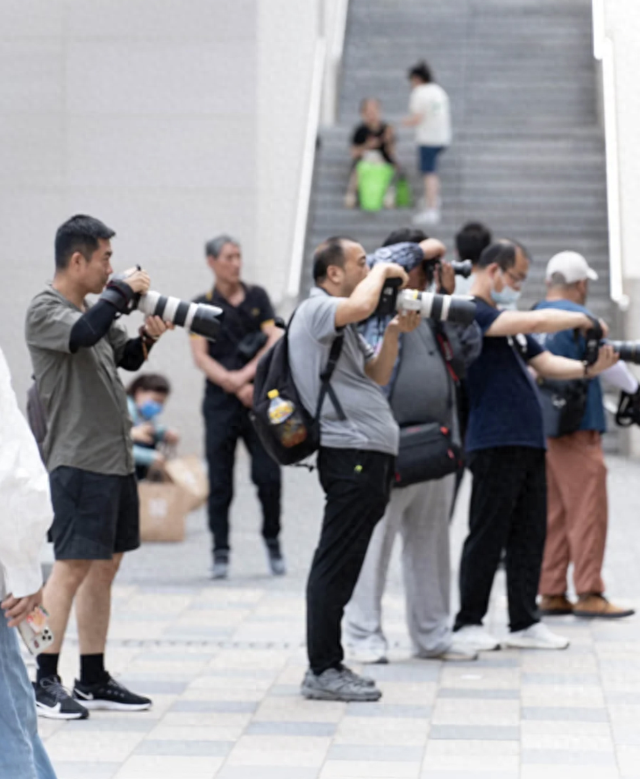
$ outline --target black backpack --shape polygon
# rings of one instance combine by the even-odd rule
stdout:
[[[289,332],[296,312],[294,311],[286,327],[284,336],[262,356],[258,364],[254,380],[254,396],[251,420],[264,447],[273,460],[282,465],[292,465],[300,462],[318,450],[320,446],[320,415],[325,398],[329,395],[341,422],[347,419],[330,382],[342,349],[344,334],[339,332],[332,344],[327,364],[320,377],[322,382],[314,417],[305,409],[294,383],[289,362]],[[283,443],[283,425],[271,423],[269,413],[272,400],[268,395],[275,390],[282,401],[289,403],[294,407],[290,419],[295,427],[294,443]]]

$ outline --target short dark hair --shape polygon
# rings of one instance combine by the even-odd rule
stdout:
[[[490,230],[483,224],[478,222],[469,222],[462,227],[455,237],[456,246],[458,254],[461,260],[471,260],[474,265],[477,263],[482,253],[492,242],[492,235]]]
[[[230,244],[240,249],[240,245],[239,241],[227,234],[222,234],[208,241],[205,245],[205,257],[212,256],[214,259],[218,258],[225,245]]]
[[[171,386],[167,378],[160,374],[148,373],[150,374],[142,374],[135,378],[128,386],[126,391],[129,396],[134,397],[138,391],[147,391],[154,392],[168,396],[171,391]]]
[[[329,266],[337,266],[344,269],[345,260],[344,245],[347,242],[356,242],[352,239],[347,237],[334,236],[327,239],[316,248],[313,257],[313,278],[316,283],[323,281],[326,277]]]
[[[502,270],[507,270],[513,267],[516,261],[518,251],[522,252],[527,260],[530,260],[530,256],[524,246],[515,240],[507,239],[502,239],[493,243],[482,252],[477,264],[478,268],[485,268],[496,262]]]
[[[405,227],[395,230],[387,236],[382,246],[385,247],[400,243],[419,243],[429,238],[424,231],[418,228]]]
[[[433,80],[432,71],[424,60],[412,67],[409,71],[409,78],[420,78],[425,83],[431,83]]]
[[[57,270],[64,270],[67,266],[72,255],[79,251],[88,262],[93,252],[98,248],[100,239],[109,240],[115,236],[115,232],[98,219],[85,215],[75,215],[62,224],[57,230],[55,240],[55,262]]]

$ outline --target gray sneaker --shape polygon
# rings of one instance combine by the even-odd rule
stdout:
[[[227,551],[214,553],[214,558],[211,570],[211,579],[218,580],[225,579],[228,577],[229,565],[229,555]]]
[[[343,665],[341,670],[349,677],[354,680],[366,687],[375,687],[375,680],[370,677],[357,674],[352,670],[346,666]]]
[[[343,668],[342,670],[328,669],[318,676],[309,670],[305,675],[301,688],[302,695],[308,699],[333,701],[358,702],[375,701],[379,700],[382,694],[376,687],[364,684],[361,678]]]

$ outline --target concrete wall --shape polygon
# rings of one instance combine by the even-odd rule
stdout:
[[[222,230],[239,236],[244,247],[247,279],[264,284],[278,301],[286,274],[306,109],[306,85],[311,69],[314,36],[318,34],[318,0],[191,0],[183,4],[168,0],[3,0],[0,4],[0,258],[4,284],[3,304],[0,308],[0,342],[13,373],[15,387],[21,401],[29,381],[30,366],[22,335],[25,309],[31,297],[52,278],[54,234],[58,225],[75,212],[97,215],[116,230],[114,265],[119,270],[139,262],[150,271],[154,289],[189,298],[213,283],[202,256],[203,242]],[[187,450],[201,448],[200,404],[203,380],[192,366],[186,334],[177,331],[160,343],[147,368],[168,373],[176,388],[165,419],[182,430]],[[140,316],[134,313],[129,326],[133,333],[140,324]]]

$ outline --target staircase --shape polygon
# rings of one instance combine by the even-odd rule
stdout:
[[[421,195],[412,130],[399,129],[399,119],[406,114],[409,94],[407,68],[424,58],[451,99],[455,142],[441,158],[443,223],[429,232],[445,242],[453,256],[453,235],[466,220],[484,221],[497,236],[516,237],[528,247],[533,259],[522,307],[526,307],[544,295],[544,267],[552,254],[567,247],[583,253],[601,277],[592,288],[591,307],[607,319],[612,313],[608,293],[608,252],[604,144],[596,113],[596,73],[592,56],[590,0],[350,0],[337,125],[321,131],[306,243],[302,295],[311,285],[311,257],[315,246],[330,235],[347,234],[361,241],[367,250],[377,248],[391,230],[410,223],[411,211],[383,211],[374,214],[345,210],[342,203],[349,173],[348,145],[352,128],[358,121],[358,105],[365,95],[382,99],[384,118],[396,126],[399,158],[411,175],[414,192]]]

